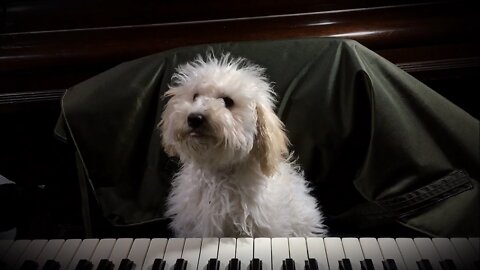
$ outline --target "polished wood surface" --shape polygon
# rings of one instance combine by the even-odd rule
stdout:
[[[25,32],[0,34],[0,82],[3,86],[0,93],[49,90],[66,88],[101,71],[121,62],[175,47],[189,45],[213,42],[242,41],[323,36],[330,37],[341,37],[355,39],[388,59],[412,72],[418,71],[416,65],[426,67],[425,63],[449,60],[454,69],[457,62],[461,65],[466,62],[474,66],[478,66],[478,51],[479,37],[475,33],[480,32],[480,24],[476,23],[475,10],[467,5],[460,3],[406,4],[402,5],[325,11],[300,14],[286,14],[275,16],[227,19],[210,21],[146,24],[139,25]],[[434,64],[429,67],[434,70],[441,68]]]
[[[29,227],[32,222],[22,222],[28,229],[22,230],[23,236],[40,237],[59,237],[59,232],[69,231],[65,227],[78,225],[76,214],[65,215],[67,209],[78,209],[78,198],[72,150],[54,138],[53,131],[60,109],[60,99],[65,89],[114,66],[122,62],[176,47],[203,43],[314,37],[341,37],[355,39],[397,65],[458,105],[469,113],[478,117],[477,86],[480,73],[480,26],[477,9],[467,1],[411,1],[407,0],[365,1],[342,0],[334,1],[321,0],[279,1],[246,1],[233,4],[218,0],[200,1],[148,1],[144,3],[125,1],[6,1],[0,15],[0,173],[24,186],[31,187],[39,197],[48,199],[40,200],[31,211],[47,216],[45,226]]]
[[[171,1],[161,0],[144,1],[137,3],[130,0],[72,0],[66,1],[44,0],[9,0],[5,5],[7,12],[4,21],[3,32],[22,32],[83,28],[165,23],[238,18],[243,18],[259,16],[274,16],[278,15],[324,11],[365,8],[435,2],[426,0],[343,0],[332,1],[328,0],[265,0],[261,1],[253,0],[234,1],[212,0],[183,0]]]
[[[195,44],[232,41],[277,39],[318,36],[352,38],[374,50],[380,50],[388,48],[401,48],[454,43],[478,42],[478,35],[473,34],[480,32],[480,26],[476,21],[476,14],[475,10],[463,4],[430,4],[406,5],[317,12],[312,13],[227,19],[208,21],[149,24],[143,25],[87,28],[79,29],[13,33],[0,34],[2,54],[0,61],[0,71],[39,68],[50,66],[74,66],[84,64],[90,65],[105,62],[117,62],[175,47]]]

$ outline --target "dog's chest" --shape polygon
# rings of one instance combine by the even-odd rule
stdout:
[[[257,192],[225,177],[217,178],[210,178],[206,179],[199,179],[191,181],[182,181],[183,183],[176,187],[178,208],[177,219],[183,219],[188,223],[192,230],[205,235],[228,235],[245,236],[251,234],[254,226],[252,217],[256,211],[258,206],[256,200]]]

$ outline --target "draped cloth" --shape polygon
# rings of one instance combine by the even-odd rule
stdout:
[[[105,218],[114,226],[133,226],[163,219],[164,207],[172,176],[178,167],[175,160],[167,157],[161,147],[158,125],[162,110],[167,100],[162,97],[177,66],[211,50],[218,55],[228,51],[234,56],[243,57],[265,68],[278,96],[277,113],[285,125],[292,144],[291,149],[312,185],[332,231],[361,234],[362,230],[375,230],[390,222],[432,236],[480,235],[479,188],[480,171],[479,144],[479,121],[425,85],[396,66],[355,41],[329,38],[311,38],[287,40],[221,43],[178,48],[123,63],[68,89],[62,100],[62,112],[55,132],[75,146],[79,159],[79,174],[83,174]]]

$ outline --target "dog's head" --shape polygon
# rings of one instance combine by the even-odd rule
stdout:
[[[256,65],[251,64],[242,58],[232,58],[228,54],[218,58],[209,55],[206,59],[199,57],[195,60],[179,67],[172,78],[172,85],[165,95],[169,99],[162,115],[160,126],[162,133],[162,142],[166,153],[172,156],[179,156],[182,162],[195,162],[205,166],[220,168],[231,166],[247,160],[252,159],[259,163],[263,173],[268,176],[273,174],[277,165],[284,157],[287,152],[288,140],[285,135],[283,124],[273,111],[274,105],[274,92],[264,74],[264,69]]]

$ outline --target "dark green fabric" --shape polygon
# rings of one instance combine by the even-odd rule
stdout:
[[[480,179],[479,134],[479,121],[391,63],[354,41],[338,39],[318,38],[314,39],[227,43],[179,48],[124,63],[69,89],[62,100],[62,117],[70,137],[80,155],[88,179],[105,216],[113,224],[121,226],[143,223],[162,218],[163,208],[171,177],[176,168],[175,162],[168,158],[161,148],[159,131],[156,127],[166,100],[161,98],[176,67],[211,49],[217,54],[230,51],[233,56],[244,57],[264,67],[279,97],[278,114],[285,123],[292,146],[308,180],[312,182],[329,224],[355,232],[356,220],[360,227],[380,228],[389,219],[405,226],[430,235],[447,236],[480,235],[479,187],[476,179]],[[420,207],[406,216],[385,216],[382,201],[413,192],[434,182],[460,168],[469,174],[467,186],[426,206]],[[384,212],[370,222],[361,222],[362,217],[373,211]],[[62,134],[59,124],[57,134]]]

